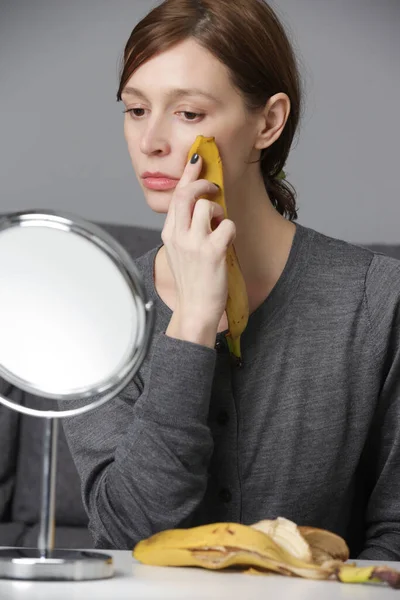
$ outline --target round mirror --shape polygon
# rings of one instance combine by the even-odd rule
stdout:
[[[147,303],[139,275],[131,258],[119,244],[103,230],[76,217],[37,211],[11,215],[0,220],[0,376],[27,392],[45,398],[59,400],[87,399],[96,397],[96,405],[100,404],[127,384],[144,357],[151,332],[151,305]],[[65,410],[39,415],[44,416],[65,416],[71,414],[65,401]],[[14,409],[37,415],[37,410],[15,404]],[[82,412],[92,407],[87,405],[76,410]]]

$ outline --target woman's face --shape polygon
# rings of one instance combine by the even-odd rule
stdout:
[[[255,136],[260,126],[260,115],[246,110],[242,96],[231,83],[227,68],[191,38],[149,60],[133,73],[121,96],[126,108],[124,132],[133,166],[150,208],[156,212],[167,213],[175,185],[182,175],[190,148],[197,135],[214,136],[218,145],[224,167],[224,182],[227,193],[242,188],[243,184],[259,172],[259,164],[246,164],[257,159],[260,153],[254,149]],[[176,179],[169,189],[154,189],[151,179],[142,176],[146,173],[161,173]]]

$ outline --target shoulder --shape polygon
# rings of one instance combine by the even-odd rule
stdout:
[[[309,263],[315,285],[324,287],[331,290],[335,288],[343,299],[348,299],[353,296],[362,297],[366,305],[371,326],[378,326],[386,320],[387,327],[395,314],[399,314],[400,298],[400,260],[358,245],[328,236],[308,228],[308,234],[311,240],[309,247]]]
[[[312,229],[302,227],[306,230],[311,240],[310,249],[310,256],[311,260],[321,267],[339,268],[344,271],[349,270],[363,270],[368,269],[374,255],[373,251],[365,247],[348,242],[341,239],[332,237]]]
[[[365,286],[366,292],[387,295],[398,295],[400,291],[400,260],[374,250],[325,235],[312,230],[313,234],[312,252],[320,265],[333,269],[337,269],[343,273],[349,273],[353,276],[357,274],[365,279]]]
[[[154,261],[158,251],[161,248],[162,244],[161,242],[159,245],[155,246],[149,250],[134,259],[135,265],[141,275],[152,274],[154,267]]]
[[[392,330],[396,335],[400,335],[400,260],[392,258],[380,253],[374,253],[366,279],[365,293],[368,312],[372,328],[377,329],[386,328]]]
[[[308,239],[306,258],[306,265],[304,272],[303,288],[310,296],[330,305],[337,304],[341,306],[346,305],[349,310],[354,309],[362,303],[365,290],[365,282],[374,254],[371,250],[342,240],[325,235],[312,229],[301,226],[303,238]]]
[[[384,286],[390,288],[393,292],[400,281],[400,260],[386,255],[379,252],[374,252],[368,274],[368,286],[372,288]]]
[[[388,275],[392,275],[398,271],[400,267],[400,260],[391,257],[363,246],[351,243],[337,238],[331,237],[311,229],[302,227],[307,233],[310,240],[308,256],[309,264],[321,272],[325,271],[331,273],[331,278],[336,274],[339,278],[354,277],[364,280],[368,285],[373,286],[382,276],[384,280]]]
[[[141,280],[142,285],[148,300],[151,300],[158,304],[159,298],[155,286],[155,261],[159,250],[162,246],[161,241],[160,244],[147,251],[134,259],[134,264]]]

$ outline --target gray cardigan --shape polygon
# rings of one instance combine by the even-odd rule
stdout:
[[[154,289],[153,268],[157,247],[137,260],[149,297],[155,301],[157,312],[155,332],[149,352],[141,368],[123,394],[97,411],[63,421],[67,439],[82,481],[84,501],[90,520],[90,529],[98,548],[132,548],[138,540],[164,529],[221,521],[235,521],[249,524],[261,519],[283,516],[299,524],[326,528],[343,536],[350,545],[352,557],[380,560],[400,560],[400,312],[400,261],[317,233],[299,224],[285,270],[270,295],[251,316],[242,340],[244,365],[240,370],[231,362],[223,334],[217,336],[216,350],[165,336],[171,313]]]

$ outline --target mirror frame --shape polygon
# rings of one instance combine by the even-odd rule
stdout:
[[[126,387],[140,367],[147,353],[153,332],[155,319],[153,302],[147,300],[146,294],[140,274],[133,260],[126,250],[109,234],[100,227],[74,215],[63,212],[42,210],[22,211],[0,217],[0,233],[12,227],[18,227],[45,226],[75,233],[87,239],[99,247],[114,263],[124,278],[131,291],[138,312],[138,329],[136,339],[125,365],[105,383],[80,389],[78,392],[56,395],[49,393],[44,393],[33,384],[17,377],[0,364],[0,376],[19,389],[35,396],[62,401],[81,400],[96,397],[94,401],[82,407],[66,410],[52,410],[44,411],[19,405],[0,395],[0,403],[11,409],[27,415],[52,418],[60,418],[80,414],[96,408],[108,401]]]

